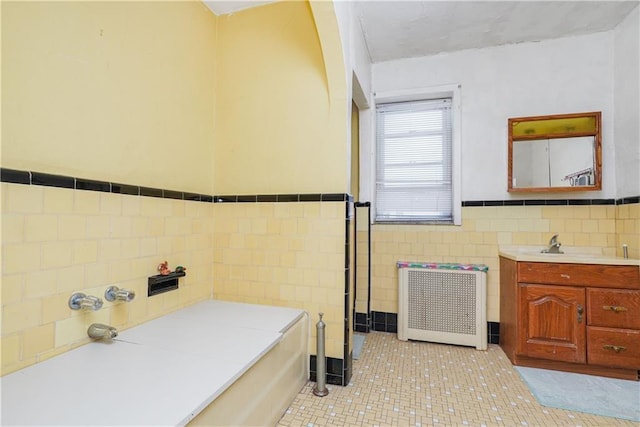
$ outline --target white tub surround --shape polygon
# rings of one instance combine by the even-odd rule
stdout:
[[[640,260],[636,259],[626,259],[621,257],[607,256],[602,254],[601,248],[585,247],[567,247],[563,246],[559,249],[565,253],[561,254],[552,254],[540,252],[546,247],[540,246],[500,246],[498,255],[515,261],[555,263],[588,264],[617,265],[631,265],[640,266]]]
[[[309,318],[303,310],[215,301],[209,300],[186,308],[122,332],[115,341],[95,342],[0,378],[2,394],[1,425],[138,425],[171,426],[187,424],[200,414],[207,414],[206,423],[210,425],[246,425],[251,424],[274,425],[308,378],[308,344]],[[261,385],[246,393],[246,383]],[[272,388],[273,396],[258,392]],[[218,398],[226,404],[216,408]]]

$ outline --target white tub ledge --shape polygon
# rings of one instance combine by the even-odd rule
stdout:
[[[309,317],[303,310],[209,300],[191,306],[122,332],[114,342],[94,342],[0,378],[0,385],[2,405],[0,419],[2,425],[129,425],[177,426],[188,425],[264,425],[275,425],[309,377],[308,356]]]

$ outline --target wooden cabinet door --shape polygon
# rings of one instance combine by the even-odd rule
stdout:
[[[583,288],[574,287],[531,284],[518,284],[518,311],[519,325],[518,354],[529,357],[577,363],[586,363],[586,319],[585,292]]]

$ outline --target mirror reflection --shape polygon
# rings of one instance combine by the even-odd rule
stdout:
[[[600,112],[576,114],[517,118],[509,119],[509,191],[576,191],[597,190],[601,188],[600,119]]]

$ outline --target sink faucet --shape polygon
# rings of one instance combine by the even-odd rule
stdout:
[[[87,331],[88,335],[91,339],[97,340],[106,339],[111,339],[115,338],[118,334],[117,329],[108,325],[97,323],[92,323],[89,327]]]
[[[558,240],[558,234],[554,234],[551,238],[549,242],[548,248],[541,251],[542,253],[557,254],[561,254],[564,252],[560,250],[561,243]]]

